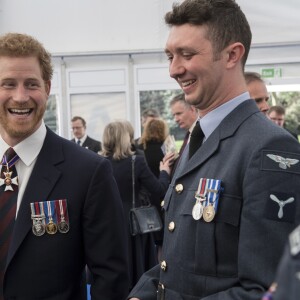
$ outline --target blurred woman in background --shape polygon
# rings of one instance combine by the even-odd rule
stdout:
[[[139,141],[139,148],[143,150],[147,163],[153,174],[157,177],[159,177],[160,169],[159,171],[160,161],[164,158],[164,154],[161,148],[165,140],[169,133],[169,130],[166,122],[160,119],[150,119],[145,125],[144,130],[141,137]]]
[[[101,154],[110,160],[113,168],[113,172],[121,195],[125,217],[127,221],[128,248],[131,284],[131,289],[143,273],[158,263],[153,238],[151,234],[147,234],[132,236],[129,231],[129,212],[132,206],[132,155],[134,155],[129,132],[126,125],[121,121],[116,121],[110,123],[105,127],[102,140],[102,150]],[[137,155],[135,159],[135,193],[137,196],[142,185],[158,197],[164,197],[169,184],[169,180],[170,168],[169,164],[172,159],[172,155],[166,156],[160,163],[160,174],[158,179],[153,175],[148,166],[143,155]],[[136,197],[136,207],[141,206],[138,197]]]
[[[144,151],[145,158],[150,169],[154,175],[158,178],[160,173],[160,162],[163,158],[164,154],[162,150],[162,146],[169,133],[169,129],[165,121],[161,119],[149,119],[144,126],[144,130],[141,137],[139,141],[139,148]],[[153,234],[154,239],[157,249],[158,259],[160,259],[162,246],[163,236],[163,228],[161,231],[155,232]],[[149,195],[151,203],[156,206],[160,214],[162,221],[163,219],[163,213],[161,209],[161,205],[162,198],[154,194]]]

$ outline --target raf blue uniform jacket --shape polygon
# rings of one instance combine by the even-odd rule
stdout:
[[[224,119],[193,156],[175,175],[166,194],[164,203],[165,217],[164,239],[161,264],[144,274],[129,296],[145,300],[156,300],[159,282],[159,299],[176,300],[259,300],[272,282],[288,234],[300,221],[300,144],[283,129],[275,125],[260,112],[253,100],[247,100],[238,106]],[[193,219],[192,211],[196,202],[195,195],[201,178],[221,180],[221,192],[215,217],[211,222]]]
[[[127,247],[124,226],[124,218],[121,200],[118,189],[112,174],[112,169],[109,161],[58,136],[48,129],[46,137],[27,185],[18,213],[8,255],[4,283],[4,291],[5,299],[24,300],[80,300],[86,297],[86,286],[83,282],[84,266],[88,265],[94,277],[94,281],[91,288],[92,299],[107,300],[120,300],[125,298],[128,291],[128,280]],[[32,230],[30,203],[66,198],[70,228],[68,233],[58,233],[51,235],[46,233],[41,236],[36,236]]]

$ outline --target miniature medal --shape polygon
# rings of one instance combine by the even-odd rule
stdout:
[[[46,217],[48,220],[48,222],[46,226],[46,231],[47,233],[52,235],[56,233],[57,231],[57,226],[55,222],[53,220],[53,216],[55,212],[55,209],[53,204],[52,201],[47,201],[45,204],[47,209],[47,213]]]
[[[33,202],[35,203],[30,203],[31,211],[31,218],[33,222],[32,229],[33,234],[37,236],[42,236],[45,232],[45,216],[43,206],[42,204],[38,202]]]
[[[62,200],[56,200],[55,204],[58,215],[58,229],[60,233],[67,233],[69,230],[68,216],[67,211],[66,200],[64,199]]]
[[[67,233],[69,230],[69,226],[67,222],[65,221],[63,217],[61,217],[61,221],[58,225],[58,228],[59,232],[63,233]]]
[[[47,233],[52,235],[56,233],[57,231],[57,225],[53,222],[52,218],[49,218],[49,221],[47,225],[46,226],[46,231]]]
[[[210,205],[205,206],[203,210],[203,219],[207,222],[211,222],[214,218],[215,214],[215,210],[213,205],[212,204],[208,204]]]
[[[33,233],[37,236],[42,236],[45,232],[45,225],[43,223],[44,218],[45,220],[45,216],[43,215],[32,215],[31,217],[33,221],[32,230]]]

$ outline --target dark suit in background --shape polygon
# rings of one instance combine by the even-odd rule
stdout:
[[[84,142],[81,146],[90,150],[96,153],[99,153],[97,152],[101,151],[101,142],[93,139],[91,137],[87,136],[85,141]],[[75,142],[75,139],[72,139],[73,142]]]

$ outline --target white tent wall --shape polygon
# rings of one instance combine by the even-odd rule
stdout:
[[[95,103],[97,97],[102,100],[101,112],[109,106],[111,110],[109,119],[103,114],[104,121],[100,124],[95,121],[88,128],[97,139],[103,127],[112,117],[122,117],[132,121],[139,135],[140,122],[139,117],[139,92],[145,90],[177,89],[176,84],[169,78],[167,60],[163,50],[168,31],[163,20],[164,14],[170,10],[174,1],[168,0],[128,0],[120,1],[84,0],[0,0],[0,34],[8,32],[21,32],[36,36],[52,54],[55,70],[52,86],[52,94],[56,100],[57,131],[63,136],[70,138],[70,118],[75,113],[91,116],[86,112],[87,104]],[[261,0],[236,0],[247,16],[252,29],[253,41],[246,69],[260,72],[261,68],[281,68],[282,76],[267,80],[273,85],[287,84],[292,85],[300,83],[300,22],[299,18],[300,8],[300,0],[265,0],[262,4]]]

